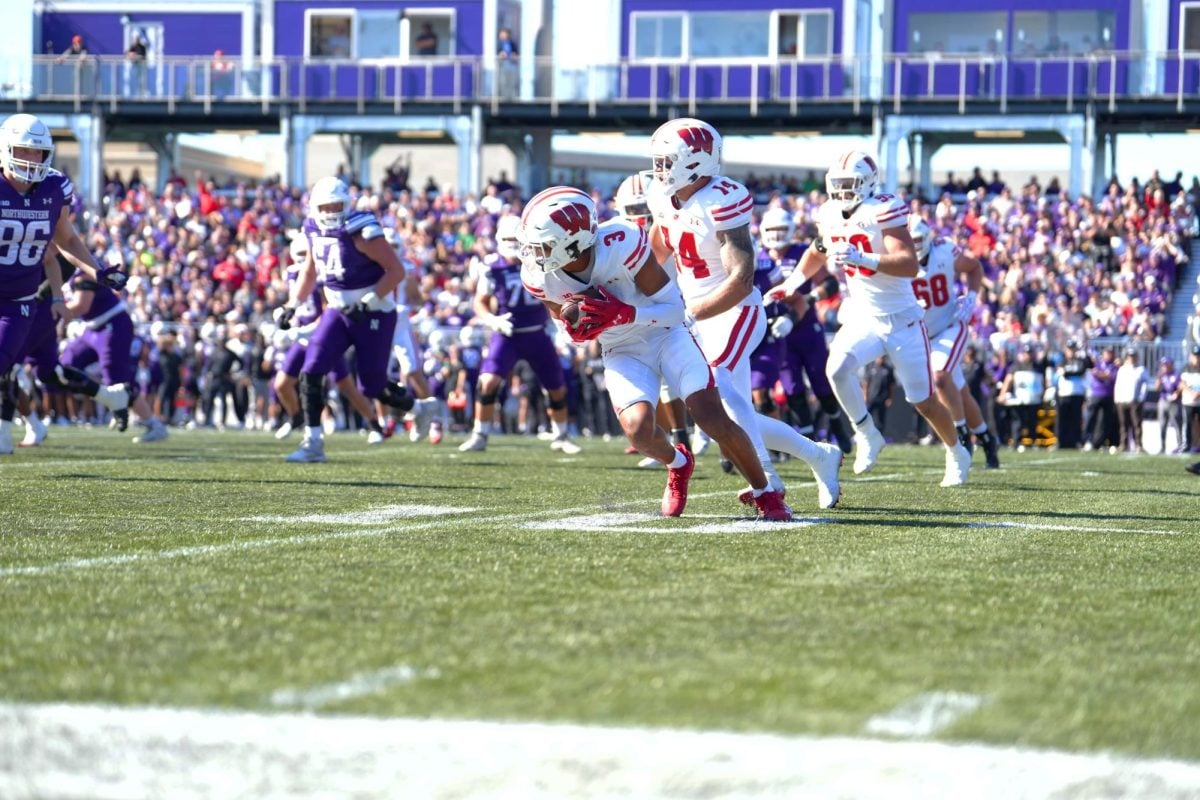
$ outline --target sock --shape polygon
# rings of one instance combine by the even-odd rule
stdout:
[[[675,452],[675,457],[667,466],[672,469],[679,469],[686,465],[687,459],[683,452],[677,449]]]
[[[689,439],[688,431],[684,428],[672,428],[670,435],[673,444],[678,445],[682,444],[688,447]]]
[[[984,434],[988,432],[988,427],[986,422],[982,422],[979,426],[971,429],[971,432],[978,435]]]
[[[323,428],[319,425],[317,426],[308,426],[306,429],[306,438],[311,442],[317,443],[323,440]]]
[[[374,420],[370,420],[367,424],[370,431],[382,434],[382,426],[378,421]]]
[[[966,423],[965,419],[958,419],[953,421],[956,429],[962,429],[966,427]]]
[[[551,417],[550,421],[552,434],[555,439],[565,437],[565,432],[559,422]]]

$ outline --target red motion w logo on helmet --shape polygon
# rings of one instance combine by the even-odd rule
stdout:
[[[711,156],[714,144],[712,133],[707,129],[695,127],[690,127],[679,130],[679,135],[692,151],[697,153],[703,151]]]
[[[591,219],[587,207],[580,203],[573,203],[559,207],[550,213],[550,219],[562,228],[569,234],[575,234],[591,228]]]

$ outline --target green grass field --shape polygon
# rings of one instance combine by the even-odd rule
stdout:
[[[0,592],[5,613],[0,680],[6,703],[58,702],[278,712],[283,708],[382,717],[533,721],[862,737],[869,721],[927,693],[955,693],[977,697],[978,707],[932,734],[937,739],[1200,761],[1200,483],[1177,458],[1071,453],[1005,453],[1002,471],[975,470],[965,490],[939,489],[942,449],[892,445],[875,471],[856,480],[846,463],[840,508],[819,512],[808,470],[795,461],[780,466],[798,522],[780,525],[751,522],[734,497],[742,483],[722,473],[712,452],[700,459],[686,516],[670,520],[655,516],[666,473],[637,469],[620,442],[587,442],[580,456],[563,457],[538,441],[500,436],[485,453],[459,454],[455,437],[437,447],[393,441],[372,450],[351,433],[330,438],[328,465],[283,464],[290,447],[265,434],[180,432],[160,446],[136,446],[110,431],[56,430],[42,447],[0,460],[4,515],[0,525]],[[383,676],[373,688],[344,697],[312,690],[366,675]]]

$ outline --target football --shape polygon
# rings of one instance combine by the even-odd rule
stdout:
[[[578,328],[582,315],[581,304],[585,298],[601,298],[602,294],[598,288],[589,286],[579,292],[572,294],[571,298],[561,303],[559,314],[564,324],[573,329]]]

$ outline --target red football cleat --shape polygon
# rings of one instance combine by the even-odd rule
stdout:
[[[687,457],[685,465],[677,469],[669,468],[667,485],[664,491],[660,513],[664,516],[676,517],[682,515],[687,501],[688,485],[696,463],[689,450],[677,444],[676,449]]]
[[[759,513],[758,518],[763,521],[779,522],[792,520],[791,509],[784,502],[782,493],[775,491],[766,491],[754,500]]]
[[[396,429],[396,421],[394,417],[388,416],[385,424],[382,429],[382,434],[385,439],[391,438],[394,434]]]
[[[755,505],[754,491],[753,487],[746,487],[738,493],[738,501],[744,505]],[[786,489],[782,489],[777,492],[783,500],[786,498]]]

